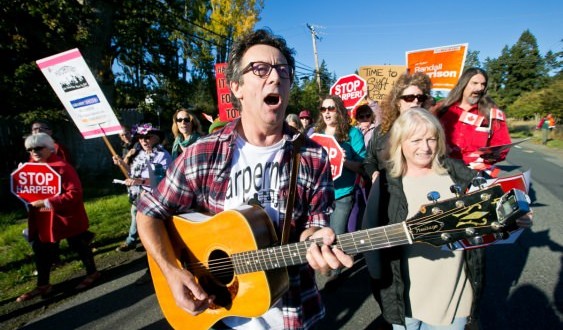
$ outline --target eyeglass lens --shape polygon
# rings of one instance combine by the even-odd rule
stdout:
[[[291,77],[292,70],[289,64],[272,64],[265,62],[250,62],[246,69],[243,73],[251,71],[257,76],[263,78],[269,76],[271,72],[272,68],[275,68],[279,76],[284,79],[287,79]]]

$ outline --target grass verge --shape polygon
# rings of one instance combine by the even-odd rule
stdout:
[[[27,220],[23,218],[16,218],[20,212],[13,212],[2,216],[0,227],[0,301],[14,299],[20,294],[35,287],[36,283],[36,277],[32,275],[35,268],[33,260],[33,254],[30,244],[22,237],[22,230],[27,227]],[[108,247],[116,246],[122,242],[128,231],[130,223],[130,206],[127,195],[121,194],[95,198],[84,202],[90,222],[90,230],[96,234],[94,245],[98,251],[106,251]],[[61,257],[62,265],[51,272],[51,283],[58,283],[80,275],[84,275],[82,264],[75,253],[69,249],[65,239],[61,243]],[[96,253],[96,262],[100,256]],[[114,249],[109,249],[112,253]]]

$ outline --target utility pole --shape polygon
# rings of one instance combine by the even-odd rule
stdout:
[[[315,68],[316,78],[319,90],[319,95],[321,91],[321,84],[319,67],[318,56],[316,45],[316,39],[320,39],[319,38],[316,33],[315,28],[314,26],[310,25],[307,22],[307,26],[311,32],[312,38],[313,47],[315,63]]]

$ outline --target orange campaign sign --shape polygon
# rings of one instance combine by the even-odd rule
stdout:
[[[456,84],[462,72],[468,47],[467,43],[463,44],[453,45],[419,50],[407,51],[406,56],[407,67],[410,73],[422,72],[427,74],[431,78],[433,90],[450,91]]]

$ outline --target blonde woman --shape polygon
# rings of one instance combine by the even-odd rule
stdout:
[[[476,312],[484,281],[484,249],[459,250],[453,251],[421,243],[416,243],[411,245],[382,250],[379,267],[382,271],[382,280],[379,288],[381,299],[380,304],[384,318],[393,325],[393,329],[440,329],[463,330],[470,319]],[[387,210],[387,217],[379,222],[379,226],[399,223],[414,216],[418,212],[421,205],[428,203],[426,195],[430,191],[437,191],[443,199],[455,197],[450,188],[454,183],[460,186],[464,193],[477,173],[467,167],[462,161],[445,157],[446,153],[445,135],[439,120],[424,108],[414,108],[401,114],[391,128],[389,139],[389,157],[386,162],[387,170],[387,188],[390,195],[389,204],[382,204]],[[531,224],[531,213],[516,221],[519,226],[528,228]]]

